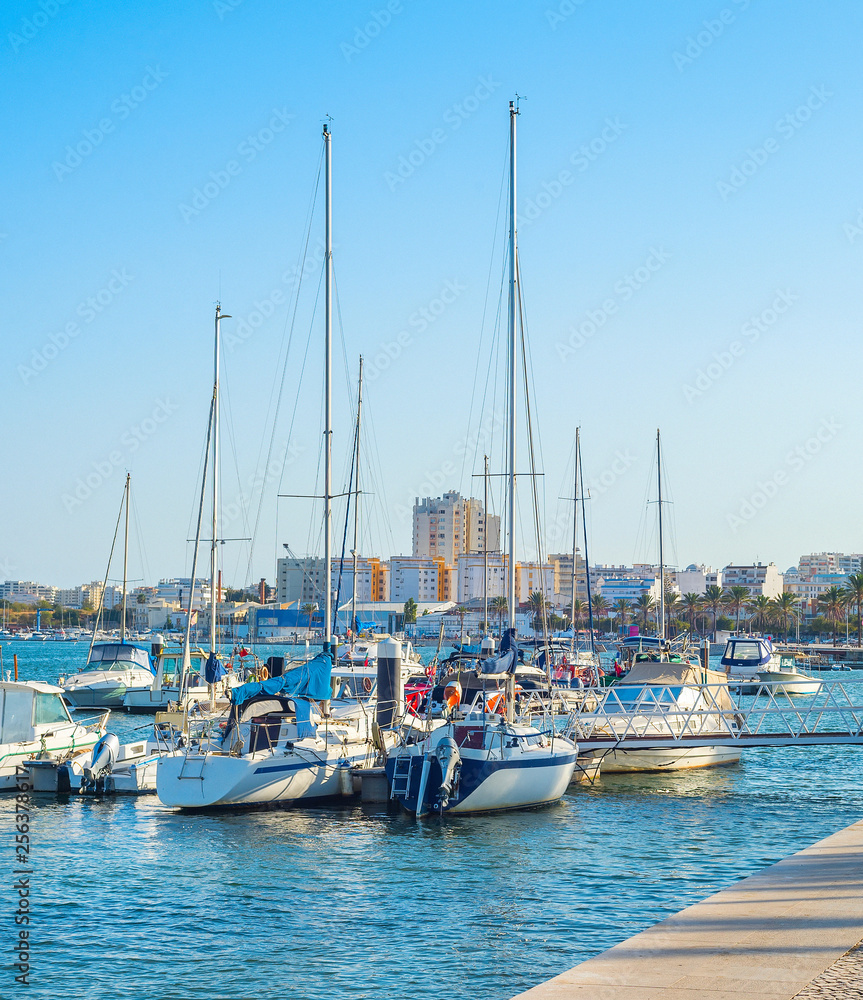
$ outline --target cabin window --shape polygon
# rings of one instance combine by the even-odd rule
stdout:
[[[29,740],[31,736],[31,721],[33,698],[33,690],[7,689],[3,699],[2,732],[0,736],[0,743],[13,743]]]
[[[177,663],[177,659],[172,657],[173,658],[164,658],[163,663],[163,675],[173,675],[176,673]]]
[[[56,723],[67,723],[71,721],[59,694],[51,693],[35,692],[35,717],[34,721],[36,725],[48,725]]]

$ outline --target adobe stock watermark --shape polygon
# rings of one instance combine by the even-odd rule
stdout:
[[[636,293],[644,288],[672,257],[671,253],[660,246],[651,249],[644,263],[617,281],[613,287],[613,294],[602,302],[600,306],[585,313],[585,318],[570,329],[567,339],[556,343],[555,348],[561,360],[566,361],[607,325],[610,318],[618,313],[621,306],[631,300]]]
[[[459,297],[467,287],[459,280],[452,279],[446,281],[438,293],[423,306],[409,315],[407,323],[408,329],[401,330],[393,340],[379,343],[377,350],[365,363],[364,371],[368,381],[375,381],[397,361],[408,347],[414,344],[414,335],[424,333]]]
[[[119,440],[119,447],[111,451],[105,458],[91,463],[92,469],[79,477],[71,490],[62,494],[61,501],[67,513],[70,514],[87,500],[113,475],[114,471],[127,466],[129,458],[137,452],[180,407],[178,403],[159,398],[148,416],[122,433]]]
[[[213,7],[221,22],[229,14],[236,10],[245,0],[213,0]]]
[[[494,432],[505,426],[507,414],[503,408],[497,408],[483,420],[476,432],[459,439],[452,448],[452,455],[458,458],[469,454],[491,442]],[[433,496],[458,475],[457,463],[451,458],[447,458],[435,469],[425,471],[423,480],[413,489],[406,490],[404,494],[407,502],[418,496]],[[406,503],[395,503],[394,512],[401,522],[412,519],[414,509]]]
[[[610,145],[616,142],[629,126],[617,117],[606,117],[603,126],[593,138],[580,145],[569,157],[569,162],[579,173],[583,173],[606,152]],[[521,229],[529,226],[545,212],[563,194],[564,190],[572,185],[576,179],[571,170],[563,169],[551,180],[544,182],[540,191],[526,201],[517,218],[517,224]]]
[[[759,480],[754,491],[739,501],[736,511],[726,514],[727,525],[735,532],[746,525],[777,496],[778,492],[792,481],[794,475],[804,470],[811,461],[818,456],[826,445],[833,440],[843,427],[834,417],[822,419],[816,431],[803,443],[787,453],[783,465],[763,481]]]
[[[249,476],[244,488],[228,503],[223,503],[218,517],[219,535],[223,536],[225,530],[247,512],[250,503],[259,496],[263,488],[279,481],[283,471],[294,463],[307,449],[301,444],[293,439],[283,445],[281,455],[270,460],[263,472],[256,472]]]
[[[587,0],[561,0],[554,9],[547,9],[544,13],[547,22],[552,30],[556,31],[560,24],[565,23]]]
[[[717,191],[724,201],[742,189],[748,182],[750,178],[760,171],[772,156],[779,152],[782,147],[779,139],[772,135],[754,148],[748,147],[744,158],[740,163],[733,166],[727,178],[717,181]],[[786,114],[775,123],[774,130],[782,140],[786,141],[796,135],[818,110],[822,108],[834,94],[822,86],[812,87],[806,100],[793,111]]]
[[[55,176],[61,182],[82,164],[96,149],[100,147],[107,136],[115,132],[118,124],[124,122],[160,85],[168,74],[158,65],[154,68],[148,66],[140,83],[132,87],[128,93],[123,93],[110,103],[111,116],[102,117],[93,128],[83,130],[81,139],[76,142],[74,146],[70,144],[65,147],[65,156],[63,160],[55,160],[52,165]]]
[[[800,297],[787,290],[777,289],[772,304],[753,316],[740,327],[740,339],[732,340],[725,350],[714,353],[712,360],[702,368],[697,369],[693,382],[684,384],[683,389],[684,397],[689,404],[700,398],[746,353],[747,345],[756,343],[764,333],[769,332],[779,320]]]
[[[245,343],[276,313],[277,309],[288,302],[288,297],[283,289],[278,287],[271,290],[269,294],[260,299],[255,299],[251,310],[243,316],[237,316],[236,321],[228,324],[222,341],[230,354]],[[322,241],[306,258],[301,266],[296,265],[282,273],[280,280],[288,289],[292,289],[315,268],[322,265],[325,253],[324,245]],[[335,244],[334,249],[339,245]]]
[[[68,321],[60,332],[50,334],[45,344],[39,349],[33,350],[28,364],[19,364],[16,371],[25,385],[44,371],[82,332],[82,324],[75,321]],[[107,309],[134,279],[125,268],[113,270],[111,277],[104,286],[77,306],[76,313],[83,321],[84,326],[88,325]]]
[[[7,33],[7,39],[12,49],[13,53],[17,53],[20,49],[34,39],[71,0],[39,0],[35,10],[28,16],[22,18],[17,31]]]
[[[613,459],[599,475],[591,478],[585,485],[588,499],[608,493],[637,461],[637,456],[633,455],[627,448],[623,451],[617,449]],[[550,524],[547,530],[547,537],[550,545],[572,537],[572,513],[561,510]]]
[[[737,14],[747,10],[752,5],[752,0],[732,0],[732,6],[723,8],[715,17],[704,20],[700,29],[693,35],[687,36],[683,50],[674,52],[672,58],[678,70],[682,72],[693,63],[725,33],[727,27],[734,23],[737,18]]]
[[[436,151],[447,139],[450,134],[458,130],[503,84],[488,76],[478,78],[478,84],[471,93],[446,109],[442,117],[444,126],[433,129],[428,135],[414,141],[408,153],[399,156],[395,170],[384,172],[383,178],[391,193],[406,182]]]
[[[352,39],[352,43],[344,42],[340,43],[340,49],[347,62],[365,50],[392,22],[394,16],[401,14],[405,10],[403,0],[389,0],[384,7],[369,12],[369,20],[361,26],[356,26]]]
[[[245,137],[236,147],[237,159],[232,158],[226,162],[223,168],[210,172],[207,179],[201,185],[194,188],[188,202],[182,202],[177,206],[181,216],[187,224],[211,204],[229,185],[235,178],[242,174],[244,165],[251,164],[275,139],[295,117],[284,108],[274,108],[266,125]]]
[[[853,222],[843,224],[843,230],[849,243],[853,244],[857,238],[863,235],[863,206],[861,206]]]

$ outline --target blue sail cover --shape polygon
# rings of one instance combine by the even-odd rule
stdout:
[[[482,663],[481,669],[483,674],[494,674],[505,673],[514,668],[518,659],[519,649],[516,639],[516,630],[512,628],[507,630],[502,639],[499,651],[496,656],[486,658]]]
[[[320,652],[312,659],[293,668],[278,676],[270,678],[262,682],[252,682],[231,689],[229,693],[233,705],[239,706],[260,694],[310,698],[316,700],[325,700],[331,698],[331,682],[332,660],[327,654]]]
[[[223,665],[215,653],[211,652],[205,664],[205,682],[212,685],[222,679],[225,675],[225,670]]]

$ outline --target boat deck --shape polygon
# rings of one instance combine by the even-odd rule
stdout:
[[[679,913],[549,981],[520,994],[517,1000],[709,1000],[817,1000],[863,998],[863,823],[859,822]]]

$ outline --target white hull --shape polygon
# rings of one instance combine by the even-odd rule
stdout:
[[[562,758],[561,762],[539,768],[522,769],[517,767],[498,770],[485,779],[477,789],[456,805],[449,809],[449,813],[474,813],[512,810],[551,804],[560,800],[568,788],[574,774],[574,761]]]
[[[153,680],[152,674],[144,670],[133,669],[112,671],[88,671],[67,679],[63,686],[64,696],[75,708],[121,708],[128,688],[150,686]]]
[[[815,695],[819,693],[822,687],[822,681],[809,677],[796,671],[776,671],[758,671],[758,681],[763,685],[769,685],[774,694],[805,695]]]
[[[730,765],[739,762],[740,751],[737,747],[714,746],[689,748],[671,748],[595,751],[595,756],[601,760],[601,770],[603,775],[616,773],[670,771]]]
[[[218,752],[181,754],[160,759],[156,771],[156,788],[160,801],[170,807],[190,809],[282,803],[354,794],[349,767],[370,762],[370,746],[365,740],[344,746],[327,744],[323,739],[309,738],[295,742],[291,750],[263,751],[239,757]]]

